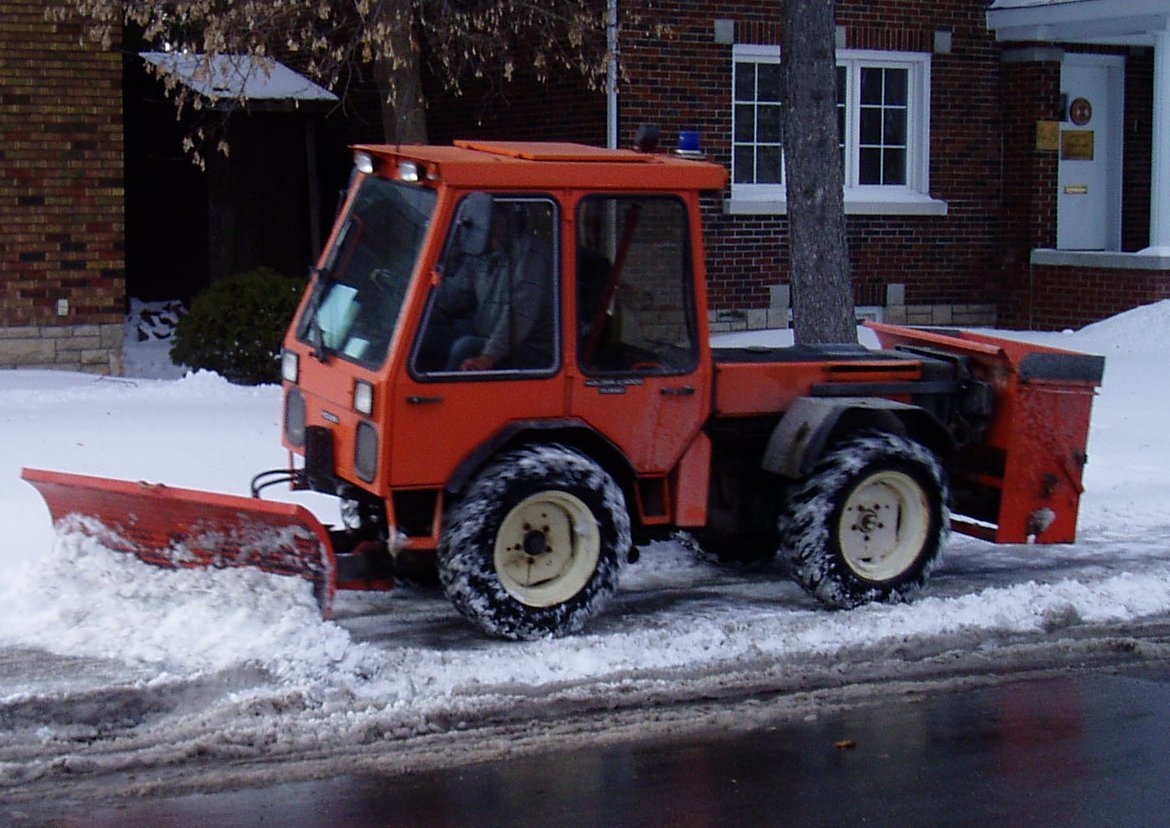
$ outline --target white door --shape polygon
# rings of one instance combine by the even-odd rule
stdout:
[[[1069,54],[1062,63],[1061,90],[1066,106],[1061,132],[1058,184],[1057,247],[1063,250],[1120,250],[1122,128],[1123,116],[1124,59],[1118,56],[1084,55]]]

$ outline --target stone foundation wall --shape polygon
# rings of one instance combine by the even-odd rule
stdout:
[[[858,308],[858,318],[863,319],[875,319],[886,323],[916,326],[955,326],[967,328],[986,328],[995,327],[997,323],[997,306],[990,304],[952,305],[898,305],[875,308]],[[767,309],[727,310],[710,310],[709,315],[709,329],[712,334],[785,328],[789,327],[788,308],[771,307]]]
[[[122,345],[125,333],[123,324],[88,324],[73,326],[32,326],[0,328],[0,367],[11,368],[72,370],[87,373],[118,376],[123,373]]]

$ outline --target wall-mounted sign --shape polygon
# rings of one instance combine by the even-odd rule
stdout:
[[[1078,97],[1071,102],[1069,106],[1069,118],[1074,125],[1079,126],[1083,126],[1088,124],[1092,118],[1093,110],[1091,103],[1085,98]]]
[[[1061,133],[1061,160],[1070,160],[1092,161],[1094,157],[1094,130],[1066,130]]]
[[[1060,121],[1051,121],[1043,120],[1036,123],[1036,149],[1039,151],[1057,151],[1060,147]]]

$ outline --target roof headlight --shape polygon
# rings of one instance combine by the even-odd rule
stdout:
[[[373,158],[368,153],[360,152],[355,155],[355,166],[359,172],[368,175],[373,174],[375,166]]]
[[[413,161],[401,161],[398,166],[399,179],[403,182],[410,183],[417,183],[421,177],[421,172],[419,164]]]

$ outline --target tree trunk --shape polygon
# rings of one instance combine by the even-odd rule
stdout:
[[[387,8],[381,21],[386,27],[388,41],[387,56],[378,62],[377,73],[385,142],[392,144],[427,144],[426,110],[421,81],[421,62],[417,43],[412,35],[412,19],[407,9]]]
[[[782,0],[782,61],[785,96],[783,132],[795,341],[800,344],[857,342],[843,201],[843,176],[836,101],[835,30],[834,0]]]

